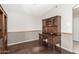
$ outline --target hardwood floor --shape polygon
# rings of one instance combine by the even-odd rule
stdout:
[[[9,52],[6,54],[74,54],[71,52],[69,52],[63,49],[61,49],[61,52],[57,50],[54,50],[50,48],[50,49],[46,47],[42,46],[40,46],[38,41],[37,40],[35,41],[27,42],[19,44],[14,45],[7,47],[9,48]]]

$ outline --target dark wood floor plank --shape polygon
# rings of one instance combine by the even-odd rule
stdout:
[[[46,47],[42,46],[41,47],[38,40],[34,40],[36,41],[27,42],[14,45],[8,47],[9,52],[6,54],[74,54],[74,53],[67,51],[63,49],[61,49],[61,52],[56,49],[57,50],[54,50],[51,48]]]

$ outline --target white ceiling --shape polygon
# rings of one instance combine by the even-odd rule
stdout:
[[[51,8],[55,8],[56,6],[56,4],[4,4],[6,5],[2,5],[4,9],[5,9],[7,13],[11,11],[12,12],[18,12],[25,13],[29,15],[36,16],[42,16],[51,10],[54,10]]]
[[[32,5],[22,5],[23,8],[26,13],[37,16],[41,16],[48,12],[49,10],[50,12],[50,8],[51,9],[56,5],[50,4],[40,4],[42,5],[38,4],[39,5],[35,4],[30,4]]]

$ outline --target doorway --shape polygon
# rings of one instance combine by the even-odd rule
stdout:
[[[76,5],[73,9],[73,50],[75,53],[79,53],[79,6],[78,8],[79,5]]]

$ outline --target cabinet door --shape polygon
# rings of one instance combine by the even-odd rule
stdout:
[[[58,36],[54,36],[53,38],[54,44],[60,43],[60,38],[59,40]]]
[[[4,31],[6,37],[7,33],[7,18],[8,17],[4,16],[4,29],[5,33]]]
[[[48,32],[51,33],[57,33],[57,27],[48,27]]]
[[[0,13],[0,38],[2,38],[2,13]]]
[[[4,36],[3,44],[4,46],[4,50],[7,50],[7,18],[4,14],[3,26],[4,31],[3,29]]]
[[[47,26],[46,25],[46,21],[44,19],[42,22],[43,27]]]
[[[54,18],[51,18],[51,24],[52,26],[56,26],[57,24],[57,20],[54,16]]]
[[[1,41],[3,41],[1,37],[0,39],[0,53],[1,53],[3,45],[3,42]]]
[[[48,28],[46,27],[44,27],[43,30],[44,33],[47,33],[48,32]]]
[[[2,33],[2,12],[0,10],[0,53],[2,50],[3,44]]]
[[[46,25],[49,26],[51,26],[51,20],[47,20],[49,21],[46,21]]]

